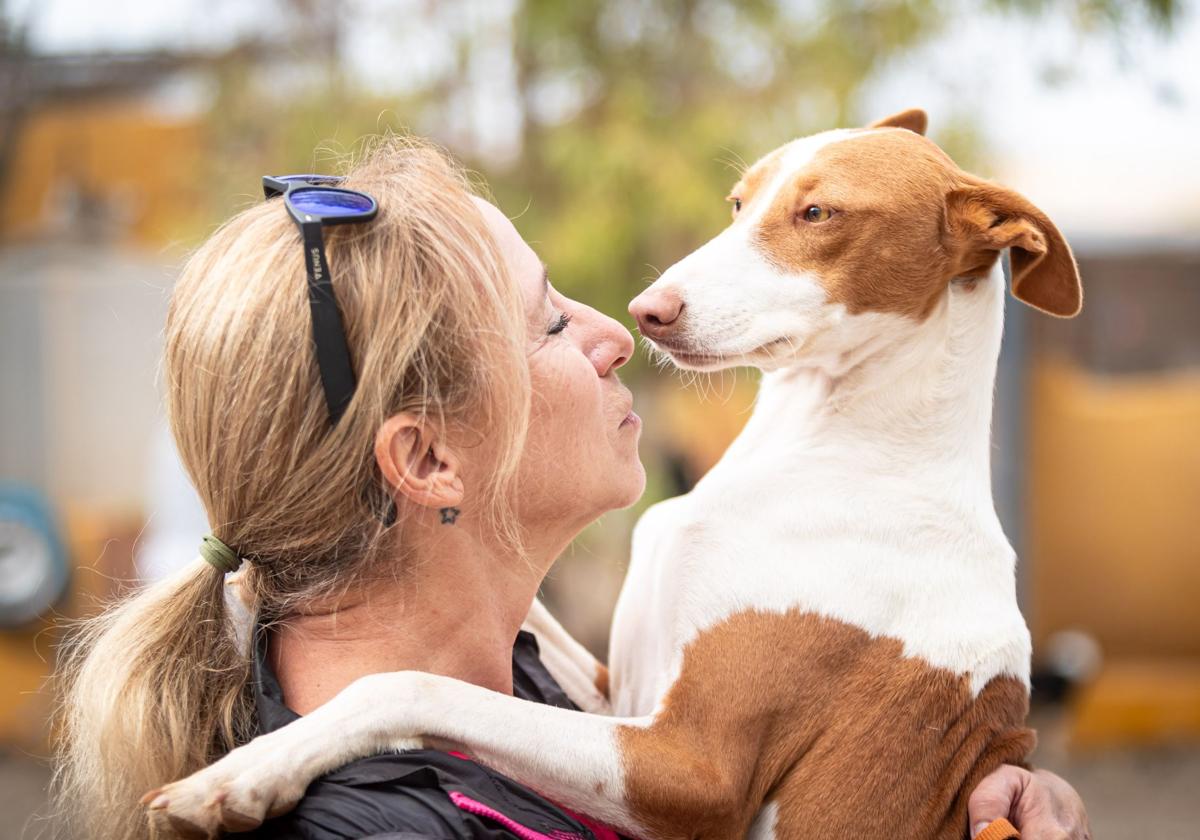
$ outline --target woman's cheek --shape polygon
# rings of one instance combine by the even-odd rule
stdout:
[[[562,338],[560,343],[545,348],[533,383],[535,392],[545,394],[553,403],[555,422],[563,425],[557,431],[566,445],[578,449],[581,456],[601,457],[600,447],[610,446],[610,418],[606,409],[604,382],[600,378],[596,368],[583,350],[575,345],[567,338]]]
[[[533,399],[530,435],[559,450],[555,454],[561,457],[569,454],[560,450],[580,431],[579,427],[586,409],[587,396],[580,386],[579,371],[573,369],[570,357],[562,351],[568,348],[546,347],[531,367],[531,385],[533,392]]]

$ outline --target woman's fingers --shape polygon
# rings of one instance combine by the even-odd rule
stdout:
[[[1091,834],[1084,803],[1072,786],[1060,777],[1048,771],[1038,770],[1032,773],[1032,778],[1023,797],[1017,803],[1017,823],[1027,840],[1052,840],[1057,837],[1066,840],[1090,840]]]
[[[1023,840],[1090,840],[1091,834],[1083,802],[1075,790],[1064,780],[1052,773],[1042,770],[1032,772],[1005,764],[983,780],[972,793],[968,803],[968,809],[972,838],[995,819],[1007,818],[1020,830]]]
[[[972,837],[976,837],[988,824],[999,819],[1011,819],[1015,814],[1014,805],[1020,798],[1032,774],[1025,770],[1009,765],[1004,765],[985,777],[972,792],[968,801],[968,814]]]

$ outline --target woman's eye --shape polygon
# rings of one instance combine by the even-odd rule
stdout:
[[[548,330],[548,335],[555,335],[563,332],[571,321],[571,316],[565,313],[560,313],[559,315],[550,326]]]
[[[742,208],[742,200],[738,197],[731,196],[727,200],[731,202],[733,206],[733,213],[736,215]]]
[[[804,220],[811,223],[818,223],[828,220],[834,212],[828,208],[817,205],[811,205],[804,211],[803,216]]]

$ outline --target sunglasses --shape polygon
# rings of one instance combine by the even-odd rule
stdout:
[[[340,188],[343,177],[311,174],[263,176],[262,185],[266,200],[282,195],[289,214],[300,230],[303,241],[310,307],[319,373],[332,426],[336,425],[344,413],[355,391],[356,380],[343,322],[332,284],[332,278],[325,252],[323,229],[328,225],[366,223],[377,217],[378,205],[374,198],[364,193]]]

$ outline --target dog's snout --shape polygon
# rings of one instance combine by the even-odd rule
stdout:
[[[630,302],[629,311],[636,320],[641,333],[651,339],[661,339],[671,334],[678,326],[684,305],[682,297],[672,290],[657,290],[651,287]]]

